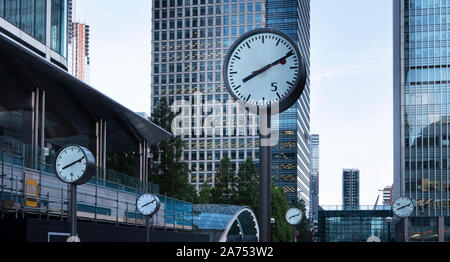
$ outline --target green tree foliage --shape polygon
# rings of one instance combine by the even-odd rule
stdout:
[[[299,231],[299,236],[297,237],[297,241],[300,242],[310,242],[311,240],[311,234],[308,220],[306,216],[306,207],[305,203],[303,199],[301,199],[297,201],[296,206],[298,208],[302,211],[303,214],[301,223],[295,227]]]
[[[256,214],[258,213],[259,199],[259,182],[258,171],[256,168],[252,159],[248,158],[245,162],[240,165],[238,174],[237,179],[237,202],[236,204],[244,206],[249,206]]]
[[[180,137],[173,136],[157,145],[151,145],[152,160],[149,164],[150,175],[149,177],[150,181],[160,186],[160,192],[165,193],[169,196],[191,202],[196,202],[197,194],[195,188],[188,181],[188,176],[190,172],[187,163],[181,162],[183,142]],[[156,124],[167,130],[172,131],[171,128],[172,121],[176,116],[170,109],[167,103],[166,99],[161,99],[155,111],[153,112],[151,120]]]
[[[280,187],[276,187],[274,183],[272,183],[271,188],[271,216],[275,219],[275,223],[272,227],[272,242],[292,242],[293,229],[291,225],[288,224],[285,218],[285,214],[289,208],[287,197],[285,191]]]
[[[235,204],[237,196],[237,179],[234,168],[233,168],[229,158],[226,155],[221,161],[216,173],[216,177],[215,186],[212,191],[212,197],[213,203],[218,204]]]
[[[133,163],[136,156],[134,152],[125,152],[121,153],[117,153],[112,155],[108,155],[107,157],[107,161],[106,166],[108,169],[113,170],[117,172],[122,173],[126,175],[133,176],[134,172],[134,167]]]
[[[209,204],[213,202],[212,192],[213,188],[207,183],[205,182],[202,186],[199,191],[199,195],[197,201],[198,204]]]

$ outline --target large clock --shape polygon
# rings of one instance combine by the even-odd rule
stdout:
[[[152,194],[143,194],[137,199],[136,204],[137,210],[142,214],[147,216],[151,216],[155,214],[159,211],[160,205],[160,201],[158,197],[156,195]]]
[[[292,106],[298,99],[302,93],[305,85],[306,77],[306,69],[300,52],[296,43],[291,40],[287,35],[280,31],[267,28],[263,28],[250,31],[243,35],[233,43],[226,56],[223,68],[223,75],[225,84],[229,92],[233,98],[243,103],[250,109],[266,108],[277,103],[279,106],[278,112],[282,112]]]
[[[62,181],[66,183],[80,185],[88,181],[92,176],[95,172],[96,167],[95,162],[95,158],[91,152],[87,149],[83,147],[75,145],[68,145],[60,150],[57,154],[55,162],[55,170],[58,178]]]
[[[301,222],[303,214],[301,210],[297,208],[291,208],[286,212],[285,217],[287,222],[291,225],[297,225]]]
[[[405,218],[411,216],[414,210],[414,203],[410,198],[401,196],[397,198],[393,201],[392,206],[393,213],[397,216],[401,218]]]

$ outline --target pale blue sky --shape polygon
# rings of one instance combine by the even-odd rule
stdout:
[[[393,147],[392,75],[392,0],[311,0],[311,132],[320,134],[320,205],[340,205],[342,201],[342,169],[354,167],[361,170],[361,204],[374,205],[379,189],[392,184],[393,161],[392,156]],[[88,23],[91,27],[91,85],[125,106],[135,111],[150,112],[150,51],[151,39],[150,0],[129,0],[125,6],[122,1],[112,0],[78,0],[77,15],[78,21]]]

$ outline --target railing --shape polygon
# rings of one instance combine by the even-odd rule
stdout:
[[[41,154],[43,150],[38,150],[16,140],[0,136],[0,207],[1,211],[15,213],[16,217],[23,216],[27,213],[33,213],[41,217],[57,217],[62,220],[67,219],[69,208],[70,187],[56,178],[53,165],[55,154],[51,152]],[[111,170],[97,168],[96,174],[85,184],[78,186],[77,195],[77,215],[79,219],[135,225],[145,225],[145,219],[136,209],[136,200],[142,193],[154,193],[160,198],[161,204],[160,211],[152,218],[152,227],[167,230],[193,230],[193,222],[192,205],[193,204],[158,194],[159,187],[151,183],[145,184],[135,179]]]

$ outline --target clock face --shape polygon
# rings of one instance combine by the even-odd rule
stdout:
[[[70,183],[75,183],[81,179],[86,173],[88,162],[87,156],[82,148],[77,146],[69,146],[62,149],[57,156],[55,167],[57,175],[63,182]]]
[[[300,209],[296,208],[292,208],[287,211],[285,216],[288,223],[292,225],[296,225],[300,223],[302,219],[303,214],[302,213]]]
[[[392,209],[395,215],[401,218],[405,218],[410,216],[413,213],[414,209],[414,202],[410,199],[406,197],[400,197],[395,199],[392,205]]]
[[[156,195],[150,194],[142,194],[137,200],[136,205],[139,212],[140,213],[147,216],[149,215],[153,215],[158,212],[160,206],[160,202],[158,197]]]
[[[229,91],[235,99],[245,102],[246,106],[254,106],[265,107],[277,102],[280,103],[280,113],[284,110],[283,106],[288,108],[297,100],[304,88],[305,70],[298,47],[287,35],[276,30],[263,28],[254,30],[244,35],[236,41],[230,49],[225,60],[224,69],[224,77],[225,83]],[[282,105],[283,102],[289,102],[289,105]]]

